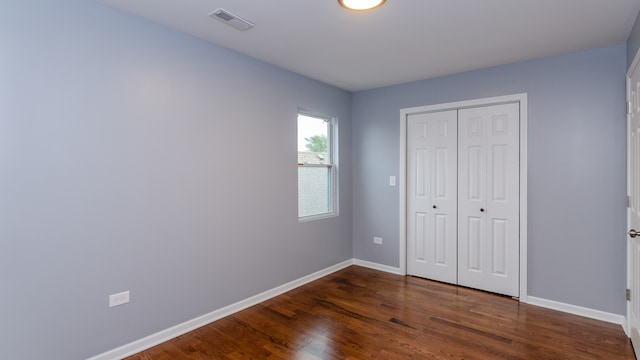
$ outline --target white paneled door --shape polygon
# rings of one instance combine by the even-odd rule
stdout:
[[[407,221],[407,270],[409,274],[455,284],[457,280],[457,247],[456,243],[457,221],[457,110],[442,112],[410,115],[408,119],[407,160],[407,194],[408,198]]]
[[[407,191],[407,270],[408,274],[513,296],[519,296],[519,222],[520,170],[519,166],[520,112],[519,103],[503,104],[407,115],[406,187]]]
[[[516,297],[519,293],[519,103],[460,109],[458,119],[459,156],[458,171],[458,284]]]
[[[637,55],[627,80],[628,116],[628,139],[627,143],[628,151],[628,168],[627,175],[629,203],[628,210],[628,227],[629,231],[628,254],[628,286],[630,290],[630,297],[627,312],[627,319],[629,326],[629,333],[636,355],[639,356],[640,342],[640,237],[640,68],[639,59]]]

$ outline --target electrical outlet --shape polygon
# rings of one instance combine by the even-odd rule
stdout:
[[[394,176],[389,176],[389,186],[394,187],[396,186],[396,177]]]
[[[382,244],[383,239],[380,237],[373,237],[373,240],[374,244]]]
[[[110,295],[109,298],[109,307],[112,307],[124,304],[129,303],[130,299],[130,295],[129,291],[119,293]]]

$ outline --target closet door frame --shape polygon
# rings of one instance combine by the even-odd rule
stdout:
[[[527,302],[527,179],[527,93],[509,95],[439,104],[400,109],[400,170],[399,175],[400,207],[400,249],[399,270],[402,275],[407,275],[407,198],[406,180],[407,176],[407,120],[410,115],[431,112],[452,110],[509,103],[520,103],[520,137],[519,142],[520,154],[520,185],[519,220],[520,224],[519,239],[519,301]]]

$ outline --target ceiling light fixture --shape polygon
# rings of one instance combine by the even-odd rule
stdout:
[[[373,9],[378,7],[384,4],[386,0],[338,0],[339,4],[345,8],[352,10],[360,11]]]

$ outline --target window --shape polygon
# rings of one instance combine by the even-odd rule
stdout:
[[[337,215],[336,163],[334,163],[335,145],[335,132],[334,119],[307,114],[299,113],[297,121],[298,135],[298,217],[302,220],[310,220]]]

